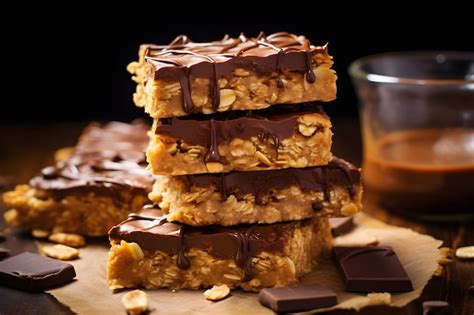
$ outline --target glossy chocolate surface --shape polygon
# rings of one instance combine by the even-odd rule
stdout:
[[[248,139],[255,137],[262,141],[267,141],[271,139],[276,150],[278,150],[279,144],[285,139],[290,138],[296,132],[298,123],[298,118],[306,114],[318,114],[328,119],[326,115],[318,105],[314,104],[307,104],[299,106],[274,106],[271,110],[249,111],[231,111],[222,113],[207,115],[198,115],[160,119],[155,130],[155,134],[170,137],[188,144],[195,145],[199,145],[208,149],[208,153],[205,158],[205,162],[217,162],[226,163],[218,153],[218,146],[222,143],[228,143],[236,138],[243,139]]]
[[[323,191],[328,198],[331,186],[340,185],[345,186],[352,197],[360,184],[360,170],[344,160],[335,157],[328,165],[315,167],[301,168],[293,168],[263,171],[241,172],[235,172],[219,174],[210,174],[180,175],[186,180],[189,187],[193,186],[206,187],[213,186],[219,189],[224,199],[231,194],[239,196],[249,194],[254,195],[258,204],[261,200],[261,197],[273,190],[280,190],[294,185],[306,191]]]
[[[146,169],[146,161],[144,152],[149,140],[147,134],[149,126],[142,122],[137,121],[130,124],[111,122],[102,126],[95,123],[90,124],[83,133],[72,155],[67,159],[52,166],[44,168],[39,176],[34,177],[29,183],[33,187],[59,194],[73,190],[94,190],[106,193],[125,188],[143,192],[150,191],[153,179]]]
[[[308,82],[313,83],[317,79],[312,69],[313,65],[313,55],[318,53],[327,54],[327,46],[314,46],[303,36],[299,36],[285,32],[275,33],[267,36],[262,32],[255,38],[248,38],[242,34],[236,38],[232,38],[226,35],[222,40],[205,43],[194,43],[185,35],[178,36],[168,45],[154,45],[150,44],[144,45],[145,53],[145,58],[150,66],[154,79],[163,80],[176,80],[180,82],[183,93],[183,110],[188,113],[196,112],[191,96],[191,80],[196,77],[207,78],[211,80],[210,96],[212,100],[213,109],[216,110],[219,106],[220,99],[218,79],[222,77],[231,77],[236,68],[250,69],[259,74],[281,73],[286,70],[304,73]],[[284,87],[283,80],[278,80],[278,87]]]
[[[194,248],[202,250],[217,258],[224,259],[234,259],[238,265],[248,274],[250,273],[251,258],[263,251],[272,252],[278,252],[282,251],[295,226],[300,225],[310,224],[310,220],[299,222],[253,225],[242,225],[229,227],[217,226],[194,227],[167,221],[167,216],[156,206],[145,206],[141,213],[132,213],[127,220],[112,228],[109,232],[110,240],[136,242],[142,249],[154,252],[158,250],[173,255],[178,255],[177,263],[180,268],[185,269],[189,267],[189,261],[185,253]]]
[[[70,281],[76,276],[75,271],[73,266],[64,262],[28,252],[25,252],[0,262],[0,284],[21,290],[37,292],[51,288]]]
[[[374,246],[372,247],[333,247],[334,255],[340,271],[345,283],[345,290],[351,292],[404,292],[413,291],[412,283],[409,277],[392,248],[387,246]]]

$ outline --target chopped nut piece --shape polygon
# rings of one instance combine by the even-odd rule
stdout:
[[[315,126],[307,126],[303,124],[299,124],[298,127],[299,132],[303,135],[309,137],[313,135],[317,129],[317,127]]]
[[[229,106],[235,101],[236,97],[235,93],[233,90],[229,89],[224,89],[220,90],[220,102],[219,107],[223,107],[224,108]]]
[[[341,208],[341,214],[344,216],[350,216],[355,214],[358,212],[358,208],[354,203],[350,203],[345,205]]]
[[[230,291],[229,287],[227,285],[223,284],[224,285],[218,285],[220,286],[215,285],[210,289],[206,290],[204,293],[205,298],[212,301],[218,301],[223,299],[229,295]]]
[[[256,151],[255,154],[259,160],[259,161],[268,166],[271,166],[272,164],[272,162],[267,158],[269,157],[265,156],[262,152],[258,151]]]
[[[466,259],[473,259],[474,257],[474,246],[464,246],[466,247],[461,247],[456,250],[455,254],[457,258]]]
[[[122,296],[121,300],[128,313],[133,315],[138,314],[140,314],[148,310],[148,301],[147,296],[145,292],[141,290],[134,290],[129,292],[128,292]]]
[[[85,238],[82,236],[77,234],[63,233],[55,233],[50,235],[48,239],[53,242],[69,246],[76,247],[81,247],[85,246]]]
[[[46,230],[37,229],[33,229],[31,233],[33,237],[38,238],[47,238],[50,234],[50,232]]]
[[[57,259],[62,260],[73,260],[79,258],[79,250],[71,247],[60,244],[55,244],[57,245],[46,245],[41,248],[41,250],[46,256]]]

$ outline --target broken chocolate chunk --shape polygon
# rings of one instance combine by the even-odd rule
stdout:
[[[276,312],[297,312],[306,311],[317,308],[329,307],[337,304],[337,295],[331,290],[315,284],[311,284],[309,285],[301,285],[276,288],[266,288],[260,291],[258,298],[260,303]]]
[[[0,284],[22,290],[36,292],[41,291],[63,284],[72,280],[76,275],[74,268],[72,265],[59,261],[28,252],[23,253],[0,262]]]

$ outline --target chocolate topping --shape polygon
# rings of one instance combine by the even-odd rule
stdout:
[[[177,223],[168,222],[167,218],[157,206],[145,206],[141,213],[131,214],[127,220],[112,228],[109,232],[110,240],[133,242],[138,243],[142,249],[150,251],[161,251],[173,255],[177,255],[177,264],[179,268],[185,269],[189,267],[189,261],[185,253],[193,248],[202,250],[217,258],[226,259],[234,259],[237,265],[244,269],[248,277],[251,272],[251,258],[263,251],[272,252],[278,252],[284,249],[286,239],[297,224],[310,224],[309,219],[300,222],[279,223],[267,225],[242,225],[229,227],[217,226],[209,226],[201,227],[189,226]]]
[[[44,168],[39,176],[34,177],[30,182],[31,187],[53,191],[58,194],[65,191],[85,189],[95,189],[104,192],[112,192],[117,188],[125,187],[145,193],[151,190],[153,178],[146,169],[146,163],[144,151],[148,142],[147,131],[149,127],[145,123],[137,121],[130,124],[112,122],[102,126],[94,123],[88,126],[83,133],[74,151],[73,155],[66,160],[58,163],[54,166]]]
[[[249,139],[252,137],[257,137],[262,141],[272,140],[276,150],[282,140],[291,137],[297,127],[297,121],[300,116],[307,114],[319,114],[326,117],[326,115],[319,106],[312,104],[306,104],[299,106],[280,106],[271,110],[261,110],[256,112],[234,111],[208,115],[198,115],[160,119],[156,128],[155,133],[161,135],[168,136],[182,141],[188,144],[197,145],[208,148],[208,152],[204,158],[205,162],[218,162],[225,163],[219,154],[218,149],[219,144],[225,142],[229,143],[232,139],[238,138],[243,139]]]
[[[242,34],[237,38],[230,38],[227,34],[222,40],[206,43],[194,43],[186,35],[180,35],[168,45],[146,45],[145,58],[150,65],[156,79],[179,80],[183,92],[183,110],[188,113],[196,112],[191,96],[191,83],[193,78],[198,77],[211,79],[210,94],[214,111],[219,107],[220,97],[218,79],[222,77],[231,77],[235,68],[245,68],[253,70],[258,73],[268,74],[275,73],[280,74],[285,70],[301,72],[306,74],[306,80],[312,84],[316,79],[312,69],[313,55],[318,53],[327,54],[327,45],[321,46],[314,46],[303,36],[299,36],[285,32],[277,33],[267,36],[262,31],[257,38],[248,38]],[[283,82],[279,79],[277,83],[279,87],[283,87]]]
[[[261,203],[261,197],[273,190],[280,190],[295,185],[306,191],[323,191],[327,199],[329,195],[330,186],[339,185],[344,185],[352,198],[356,190],[356,186],[360,184],[360,170],[344,160],[335,157],[328,165],[322,166],[303,168],[292,168],[276,170],[243,172],[235,172],[220,174],[207,174],[183,175],[187,182],[189,187],[194,186],[205,187],[214,186],[218,188],[224,198],[231,194],[239,196],[250,194],[254,195],[257,203]]]

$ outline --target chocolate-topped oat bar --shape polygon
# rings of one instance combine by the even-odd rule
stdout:
[[[274,106],[270,110],[250,111],[232,111],[215,114],[168,118],[156,120],[151,142],[147,150],[147,157],[153,173],[163,175],[174,175],[239,171],[265,170],[322,165],[329,163],[332,157],[331,152],[332,137],[331,124],[328,116],[320,108],[312,103],[298,106]]]
[[[112,246],[108,256],[108,282],[111,289],[130,288],[142,286],[146,288],[185,288],[196,289],[217,284],[225,284],[232,288],[239,287],[247,291],[257,291],[264,287],[282,286],[296,283],[299,277],[315,268],[320,257],[329,252],[331,245],[331,236],[327,219],[319,218],[266,225],[244,225],[229,227],[215,226],[195,227],[169,222],[167,217],[155,206],[146,206],[141,212],[130,214],[129,219],[111,229],[109,235]]]
[[[3,195],[5,205],[12,209],[3,214],[7,223],[21,228],[51,230],[55,232],[64,232],[77,233],[92,236],[106,235],[110,228],[127,217],[128,213],[139,210],[148,200],[147,195],[151,189],[153,178],[147,170],[144,151],[149,139],[147,133],[149,126],[142,122],[137,121],[131,124],[113,122],[103,125],[92,123],[84,131],[71,156],[53,166],[44,168],[41,174],[31,179],[28,185],[18,185],[15,189]]]
[[[315,215],[328,217],[347,216],[352,215],[360,210],[362,190],[360,175],[360,170],[342,159],[334,158],[328,165],[303,168],[291,168],[278,170],[169,176],[157,176],[150,199],[159,204],[164,211],[169,213],[169,219],[191,225],[199,225],[217,224],[226,226],[244,223],[270,223],[291,220],[301,220]]]
[[[133,75],[133,80],[138,83],[134,99],[136,105],[141,106],[154,118],[161,118],[181,116],[198,113],[205,114],[230,110],[260,109],[276,104],[290,104],[311,101],[330,101],[336,98],[336,74],[331,68],[333,61],[327,50],[327,46],[314,46],[305,37],[283,32],[267,35],[261,33],[255,38],[248,38],[242,34],[234,39],[226,35],[222,40],[205,43],[194,43],[186,35],[180,35],[168,45],[143,44],[139,49],[139,61],[129,64],[128,69]]]

